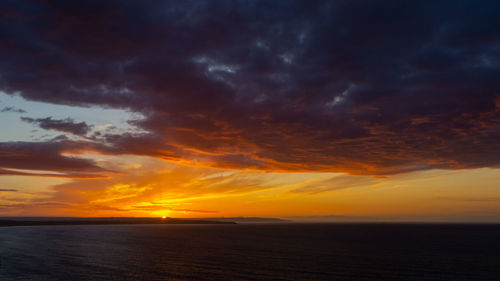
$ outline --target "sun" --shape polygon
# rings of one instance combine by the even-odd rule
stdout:
[[[162,216],[162,219],[166,219],[166,216]]]

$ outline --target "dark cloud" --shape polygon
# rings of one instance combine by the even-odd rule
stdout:
[[[73,119],[69,118],[62,120],[52,119],[51,117],[34,119],[27,117],[21,117],[22,121],[34,124],[44,129],[51,130],[55,130],[70,133],[76,135],[83,136],[87,134],[91,128],[91,126],[87,125],[86,122],[82,122],[76,123]]]
[[[105,175],[97,174],[94,172],[68,172],[63,169],[60,170],[59,173],[54,173],[32,172],[33,171],[27,172],[19,171],[7,169],[0,169],[0,176],[24,176],[47,177],[60,178],[83,179],[90,179],[109,178]],[[7,191],[6,189],[2,191]]]
[[[87,159],[64,155],[64,153],[76,152],[83,147],[81,144],[66,142],[68,143],[34,142],[5,142],[0,144],[0,175],[23,175],[28,176],[32,175],[43,176],[86,178],[100,177],[99,173],[104,173],[106,170],[96,165],[94,161]],[[9,170],[11,169],[34,170],[60,172],[60,174],[38,173],[30,173],[22,171]]]
[[[26,111],[22,109],[17,108],[8,106],[9,107],[5,107],[0,110],[0,112],[5,113],[5,112],[22,113],[26,113]]]
[[[19,190],[15,189],[0,189],[0,192],[16,192]]]
[[[156,1],[146,3],[135,1],[62,1],[53,3],[24,1],[0,3],[0,90],[11,94],[17,93],[27,99],[62,104],[124,108],[141,113],[146,117],[133,124],[150,133],[141,135],[101,135],[95,146],[106,153],[150,155],[170,160],[181,159],[218,167],[295,171],[341,171],[356,174],[384,175],[433,168],[454,168],[497,167],[500,163],[500,48],[500,4],[496,1],[323,1]]]

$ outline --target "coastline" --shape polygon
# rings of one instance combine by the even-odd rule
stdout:
[[[52,219],[42,218],[38,219],[34,218],[21,218],[17,219],[13,218],[7,219],[0,219],[0,227],[25,226],[38,226],[61,225],[99,225],[140,224],[237,224],[233,221],[202,220],[181,219],[169,218],[161,219],[163,218],[72,218],[64,219],[58,218]]]

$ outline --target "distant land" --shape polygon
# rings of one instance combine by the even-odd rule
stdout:
[[[226,222],[247,223],[277,223],[290,222],[294,222],[292,221],[287,219],[266,217],[210,217],[212,218],[207,218],[205,219],[212,220]]]
[[[64,217],[0,217],[0,227],[17,226],[32,226],[55,225],[106,225],[129,224],[237,224],[233,221],[224,221],[205,219],[191,219],[165,218],[142,218],[120,217],[92,218]]]
[[[283,219],[295,222],[309,223],[326,222],[379,222],[384,221],[387,219],[374,217],[364,216],[357,216],[335,215],[317,215],[315,216],[288,216]]]
[[[219,217],[197,218],[174,218],[168,217],[164,218],[158,217],[0,217],[0,227],[17,226],[69,225],[108,225],[131,224],[252,224],[256,223],[260,224],[293,223],[467,223],[471,222],[478,223],[500,223],[498,218],[483,219],[462,217],[455,218],[451,217],[394,217],[359,216],[337,215],[314,215],[312,216],[288,216],[279,218],[265,217]]]
[[[405,215],[369,216],[334,215],[323,215],[301,216],[287,216],[282,218],[286,221],[301,223],[500,223],[500,217],[496,216],[480,216],[472,214],[453,214],[451,215],[429,216],[417,215],[412,216],[410,215]]]

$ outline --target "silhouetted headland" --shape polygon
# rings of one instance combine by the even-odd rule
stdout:
[[[10,217],[8,218],[0,218],[0,227],[17,226],[32,226],[55,225],[101,225],[134,224],[237,224],[233,221],[203,220],[205,219],[189,219],[167,218],[71,218],[29,217]]]

